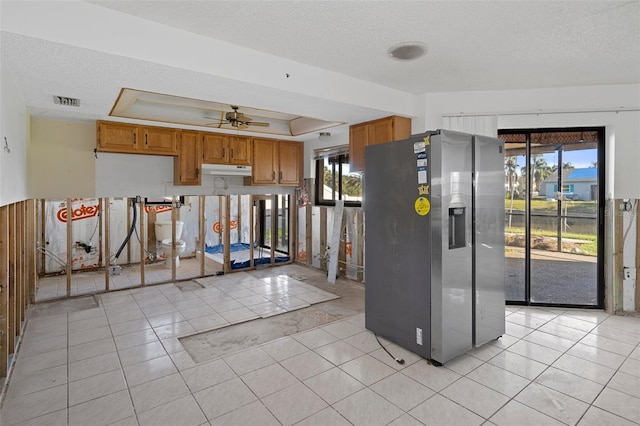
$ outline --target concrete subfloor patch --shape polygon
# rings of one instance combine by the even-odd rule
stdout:
[[[95,296],[91,295],[92,296],[76,297],[62,300],[46,302],[42,302],[32,305],[29,309],[29,319],[57,315],[63,313],[69,313],[76,312],[99,307],[98,303]]]
[[[188,281],[175,282],[174,284],[177,288],[183,292],[187,292],[201,289],[206,288],[195,280],[186,280]]]
[[[256,319],[210,331],[180,338],[181,343],[187,352],[196,363],[219,358],[293,334],[323,325],[338,320],[339,316],[327,313],[313,306],[265,318]]]
[[[257,319],[209,331],[180,338],[181,343],[187,352],[196,363],[216,359],[290,335],[317,327],[364,312],[364,285],[344,279],[339,279],[334,287],[317,281],[313,283],[317,287],[331,291],[338,295],[338,299],[331,300],[293,311],[265,318]]]

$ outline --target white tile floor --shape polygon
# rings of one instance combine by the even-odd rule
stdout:
[[[290,425],[377,425],[480,425],[627,425],[640,424],[640,318],[610,316],[600,311],[506,307],[507,335],[436,368],[421,358],[383,340],[389,351],[405,360],[404,366],[395,362],[380,347],[372,334],[364,329],[364,314],[359,314],[230,355],[196,364],[181,345],[176,336],[239,319],[228,312],[248,309],[256,315],[265,311],[254,307],[268,303],[240,292],[237,306],[226,299],[230,292],[245,289],[273,301],[264,284],[276,287],[287,279],[249,274],[230,275],[218,286],[184,294],[170,284],[103,295],[100,308],[30,319],[0,417],[1,425]]]

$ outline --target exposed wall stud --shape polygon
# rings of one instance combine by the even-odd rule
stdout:
[[[144,205],[144,201],[140,198],[138,207],[139,215],[139,224],[140,254],[140,282],[141,286],[145,286],[145,231],[144,222],[145,216]]]
[[[104,211],[103,209],[104,216],[105,234],[106,236],[104,245],[105,247],[104,273],[105,279],[105,291],[110,291],[110,276],[109,272],[110,268],[110,260],[111,256],[110,251],[110,205],[111,199],[106,197],[104,204]]]
[[[7,377],[8,370],[9,344],[9,335],[10,335],[8,318],[9,304],[9,245],[8,241],[9,235],[9,223],[8,206],[2,206],[0,209],[0,378]]]
[[[73,249],[72,251],[73,244],[72,221],[72,201],[69,197],[66,201],[66,221],[67,233],[66,235],[67,239],[66,244],[67,254],[66,277],[66,297],[70,297],[71,293],[71,280],[72,276],[73,256]]]

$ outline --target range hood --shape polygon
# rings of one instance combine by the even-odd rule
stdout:
[[[251,176],[251,166],[232,165],[216,164],[202,164],[202,173],[207,174],[221,176]]]

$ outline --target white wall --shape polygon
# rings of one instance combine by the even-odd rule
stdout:
[[[198,186],[179,186],[173,185],[173,171],[174,157],[168,156],[102,153],[98,153],[96,164],[96,197],[131,197],[135,196],[150,197],[158,197],[182,195],[222,195],[245,194],[294,194],[294,188],[288,187],[254,186],[245,186],[242,177],[233,176],[229,177],[223,177],[204,174],[202,178],[202,184]]]
[[[28,199],[27,182],[27,161],[28,117],[24,100],[16,86],[10,72],[3,63],[0,70],[0,127],[1,131],[0,138],[0,206]],[[8,148],[5,148],[5,137]]]
[[[486,91],[425,94],[425,130],[442,128],[443,116],[468,115],[497,115],[499,129],[598,126],[604,126],[606,133],[605,147],[606,193],[607,199],[619,198],[640,199],[640,127],[640,84],[555,88],[530,90]],[[635,280],[626,280],[622,283],[618,282],[616,272],[607,267],[608,274],[605,278],[607,287],[624,285],[623,304],[625,310],[633,310],[635,305],[634,294]],[[630,229],[624,244],[623,262],[625,266],[635,266],[635,254],[636,240],[630,214],[624,216],[624,230]],[[604,265],[614,265],[617,254],[606,252]],[[612,235],[607,235],[606,247],[613,247]],[[608,224],[606,229],[610,230],[612,215],[607,215]]]
[[[555,88],[551,89],[463,92],[425,94],[425,130],[442,128],[442,115],[498,115],[498,129],[515,128],[567,127],[576,126],[606,126],[607,138],[606,150],[607,164],[607,172],[606,193],[608,198],[640,198],[640,168],[636,167],[640,160],[640,85],[624,85]]]
[[[96,128],[95,123],[73,122],[36,118],[32,118],[30,129],[31,133],[28,156],[29,168],[29,198],[63,198],[95,197],[95,166]]]

